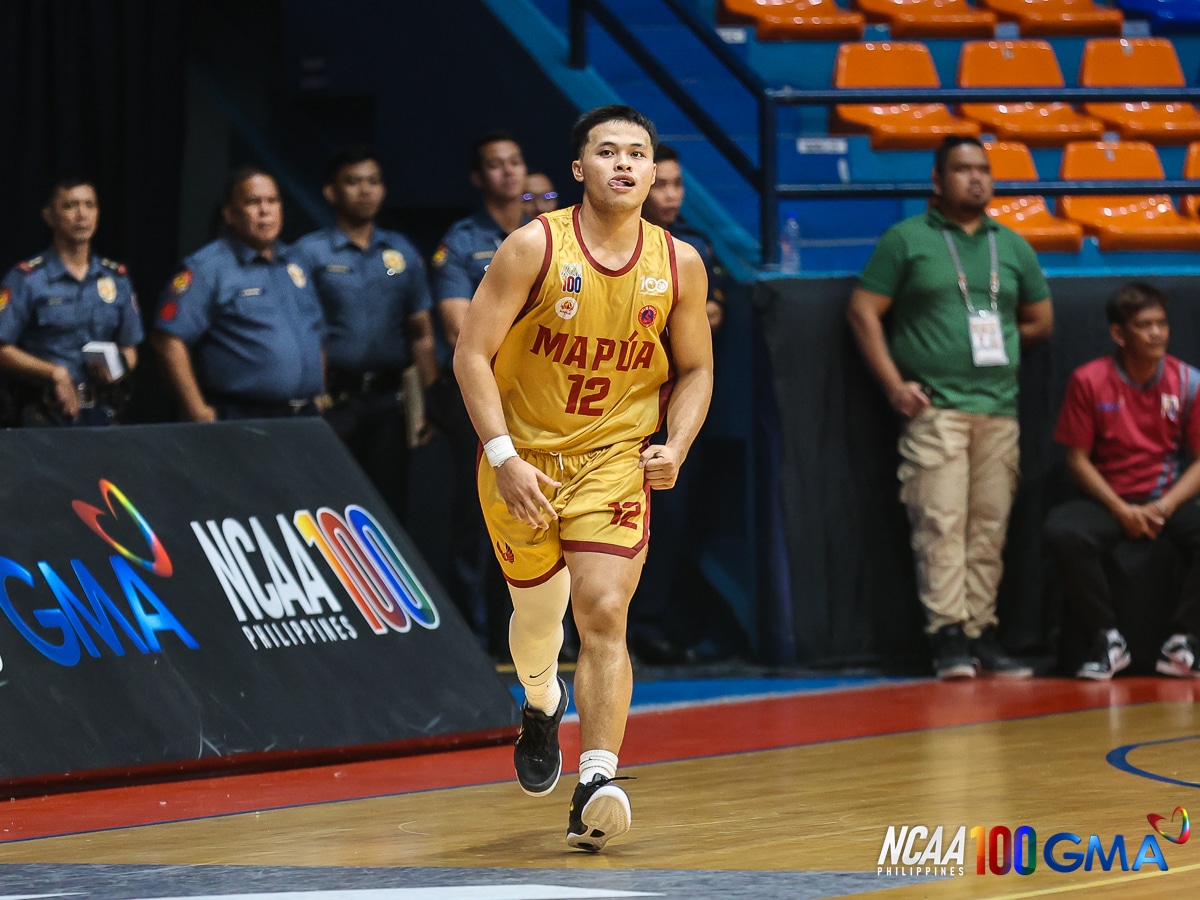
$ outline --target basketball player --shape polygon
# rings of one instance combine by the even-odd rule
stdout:
[[[581,205],[545,214],[512,233],[501,246],[472,300],[456,349],[455,371],[473,423],[485,447],[477,475],[482,508],[514,605],[508,641],[526,699],[513,762],[524,792],[538,797],[552,792],[562,769],[557,728],[567,705],[567,688],[556,672],[564,612],[570,598],[581,644],[574,685],[583,745],[566,838],[569,846],[595,852],[630,829],[631,813],[626,793],[614,783],[632,693],[632,670],[626,644],[626,614],[646,555],[651,490],[671,489],[707,411],[712,389],[712,348],[706,312],[707,276],[697,251],[640,218],[641,206],[654,179],[657,133],[651,120],[627,106],[605,106],[583,114],[572,132],[574,178],[584,186]],[[669,438],[664,444],[649,445],[665,405]]]

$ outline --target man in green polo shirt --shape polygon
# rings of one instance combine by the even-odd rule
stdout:
[[[851,297],[847,316],[860,349],[892,405],[906,419],[900,441],[900,496],[909,512],[920,599],[924,605],[938,678],[971,678],[979,671],[1026,678],[1032,670],[1005,655],[997,636],[996,595],[1002,572],[1002,552],[1018,475],[1017,374],[1021,348],[1049,337],[1054,323],[1048,285],[1033,250],[1023,238],[986,215],[993,191],[989,162],[982,144],[974,138],[948,137],[937,151],[932,178],[933,201],[928,211],[895,224],[882,236]]]

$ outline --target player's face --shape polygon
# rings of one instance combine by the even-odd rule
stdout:
[[[258,174],[242,181],[236,188],[230,201],[224,209],[225,221],[234,233],[249,246],[260,251],[269,248],[279,236],[283,222],[282,204],[279,192],[274,180],[269,176]]]
[[[472,180],[482,191],[487,199],[502,203],[520,200],[525,191],[527,168],[520,148],[514,141],[502,140],[484,145],[479,154],[479,169],[472,174]]]
[[[59,189],[50,204],[44,209],[43,214],[56,239],[74,243],[86,243],[91,241],[97,227],[99,211],[98,202],[95,190],[91,185],[81,185],[68,189]]]
[[[1140,311],[1124,325],[1112,325],[1113,338],[1129,358],[1141,361],[1157,361],[1165,357],[1169,336],[1169,325],[1165,309],[1157,304]]]
[[[667,227],[674,223],[679,213],[684,197],[683,179],[680,164],[675,160],[666,160],[656,164],[655,180],[648,194],[642,210],[643,217],[654,224]]]
[[[375,160],[367,160],[342,167],[333,182],[326,189],[326,196],[339,216],[349,219],[356,223],[367,223],[376,219],[386,194],[380,166]]]
[[[645,129],[633,123],[621,121],[610,121],[592,127],[580,158],[572,163],[575,179],[583,184],[585,193],[592,203],[600,207],[620,211],[640,209],[655,179],[655,170],[650,139]]]
[[[988,159],[984,150],[973,144],[962,144],[951,150],[947,157],[944,172],[934,174],[934,192],[938,195],[942,210],[948,214],[958,212],[968,214],[978,214],[985,211],[993,196],[993,183]]]

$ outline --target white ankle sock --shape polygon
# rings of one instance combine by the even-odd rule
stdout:
[[[581,753],[579,768],[579,781],[585,784],[590,783],[594,775],[600,774],[610,779],[615,778],[618,764],[618,758],[617,754],[604,750],[588,750]]]
[[[548,715],[553,715],[556,711],[561,700],[562,694],[558,677],[556,673],[545,683],[538,685],[524,685],[526,701],[530,708],[539,710]]]

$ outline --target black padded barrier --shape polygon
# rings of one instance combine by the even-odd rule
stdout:
[[[4,505],[0,529],[0,716],[0,782],[17,792],[25,786],[341,759],[493,742],[513,736],[518,714],[514,701],[408,538],[332,431],[319,419],[262,422],[7,431],[0,442]]]

